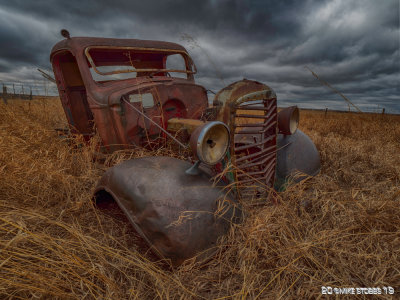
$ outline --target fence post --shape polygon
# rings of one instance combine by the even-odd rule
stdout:
[[[385,113],[385,108],[383,108],[382,111],[382,115],[386,114]]]
[[[325,119],[327,116],[328,108],[326,108],[325,111]]]
[[[2,98],[4,103],[7,104],[8,104],[7,97],[7,88],[3,83],[3,87]]]

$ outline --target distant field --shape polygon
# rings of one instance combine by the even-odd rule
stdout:
[[[92,191],[103,171],[93,160],[96,144],[82,145],[79,138],[68,140],[59,138],[54,129],[66,126],[66,121],[59,101],[52,99],[37,99],[30,101],[12,100],[6,106],[0,100],[0,299],[47,298],[98,299],[231,299],[245,298],[254,299],[312,299],[320,296],[321,286],[342,287],[377,287],[390,286],[400,291],[400,116],[328,112],[326,116],[323,111],[300,111],[300,128],[312,138],[320,152],[322,167],[320,175],[292,187],[280,194],[281,203],[275,206],[247,207],[247,219],[220,241],[218,254],[206,266],[186,265],[172,272],[164,269],[162,263],[149,261],[148,256],[138,250],[136,241],[132,236],[132,227],[122,218],[116,219],[94,208],[91,202]],[[116,153],[108,158],[106,165],[110,166],[125,158],[127,153]],[[142,150],[130,155],[136,157],[153,154]],[[156,155],[170,155],[169,149],[160,149]],[[385,295],[375,295],[376,298],[387,299]]]

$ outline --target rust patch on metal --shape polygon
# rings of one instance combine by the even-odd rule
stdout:
[[[200,120],[194,119],[193,119],[172,118],[168,120],[168,125],[167,129],[170,131],[177,132],[181,130],[187,130],[187,131],[190,135],[196,128],[205,124],[205,122]]]

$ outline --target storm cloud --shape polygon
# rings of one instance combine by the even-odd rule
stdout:
[[[121,1],[4,1],[0,0],[0,79],[4,84],[18,81],[36,85],[37,90],[41,91],[40,82],[44,81],[35,68],[51,69],[49,58],[51,47],[62,38],[59,33],[62,28],[68,29],[72,36],[95,36],[163,40],[181,43],[187,48],[196,63],[198,71],[196,81],[215,92],[233,81],[245,78],[261,81],[271,86],[277,93],[280,105],[296,104],[300,107],[346,109],[346,105],[342,98],[325,87],[304,67],[307,66],[358,105],[365,110],[384,108],[389,112],[400,113],[400,43],[399,0],[376,1],[372,0],[288,1],[233,1],[229,0],[189,1],[182,0],[160,1]]]

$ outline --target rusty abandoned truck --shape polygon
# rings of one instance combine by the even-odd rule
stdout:
[[[108,169],[101,178],[95,190],[96,197],[111,196],[126,215],[138,233],[160,258],[169,260],[173,266],[178,266],[186,259],[194,257],[200,261],[211,256],[215,249],[217,239],[228,231],[232,223],[240,222],[242,215],[238,199],[245,201],[251,197],[267,198],[273,188],[282,189],[288,182],[302,179],[293,175],[297,172],[310,176],[316,175],[320,169],[319,153],[310,138],[298,129],[299,111],[297,107],[289,107],[278,112],[276,93],[268,86],[258,82],[244,79],[231,84],[219,91],[209,106],[207,90],[194,82],[196,67],[185,48],[175,43],[145,40],[80,37],[70,37],[67,31],[61,32],[65,38],[53,47],[50,57],[61,101],[71,132],[82,134],[87,141],[97,133],[100,137],[103,151],[110,152],[117,150],[162,145],[167,139],[177,144],[178,149],[189,149],[190,156],[186,161],[170,157],[145,157],[128,160]],[[210,181],[212,177],[224,171],[217,183]]]

